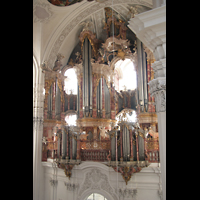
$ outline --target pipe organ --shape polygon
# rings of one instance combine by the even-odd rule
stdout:
[[[143,161],[147,160],[147,158],[145,154],[146,149],[145,148],[145,131],[139,127],[137,123],[133,122],[123,121],[119,123],[117,129],[115,128],[109,132],[111,140],[111,161],[122,161],[120,162],[127,161]],[[128,112],[126,110],[124,113]]]
[[[137,37],[132,43],[126,38],[126,28],[123,21],[114,17],[114,29],[118,30],[112,38],[108,36],[104,43],[100,40],[96,38],[96,34],[87,28],[83,29],[79,36],[80,44],[80,52],[76,53],[76,57],[75,62],[71,57],[69,64],[63,67],[61,61],[64,57],[59,53],[52,69],[46,64],[41,67],[45,75],[44,125],[43,138],[44,138],[42,160],[54,159],[59,167],[63,169],[66,175],[70,178],[73,166],[87,160],[106,162],[106,164],[113,167],[115,171],[120,172],[126,182],[130,179],[123,174],[127,173],[132,174],[140,171],[142,167],[148,166],[149,156],[147,147],[151,147],[151,152],[153,156],[153,143],[147,137],[147,128],[152,126],[153,135],[157,134],[156,125],[157,121],[155,113],[149,113],[148,109],[152,101],[148,93],[148,87],[150,68],[149,63],[146,58],[146,52],[144,46]],[[116,90],[116,80],[119,75],[115,70],[115,63],[119,60],[131,59],[134,62],[137,73],[137,88],[133,90],[126,90],[120,91]],[[69,95],[65,93],[64,86],[66,77],[64,76],[65,70],[74,69],[77,76],[77,94],[73,94],[73,90]],[[112,22],[110,15],[106,15],[105,30],[109,33]],[[71,115],[76,116],[75,125],[70,125],[71,122],[67,121]],[[136,119],[131,118],[133,111],[137,115]],[[111,12],[108,8],[105,12]],[[159,158],[154,156],[154,160]],[[115,167],[119,164],[118,168]],[[128,167],[128,171],[125,173]]]

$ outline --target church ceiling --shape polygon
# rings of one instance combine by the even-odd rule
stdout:
[[[62,53],[65,57],[62,63],[66,65],[73,50],[77,45],[79,41],[77,40],[78,36],[82,30],[83,26],[81,26],[82,21],[86,23],[90,20],[93,24],[93,28],[92,32],[96,34],[96,38],[105,41],[107,37],[106,38],[105,30],[103,29],[106,18],[105,11],[105,7],[113,8],[115,17],[118,19],[120,18],[124,21],[126,26],[128,25],[128,22],[135,12],[134,7],[137,9],[136,13],[141,13],[151,9],[150,0],[139,1],[137,0],[113,0],[113,5],[111,0],[91,0],[93,1],[85,0],[41,0],[43,1],[47,1],[53,5],[48,7],[52,12],[51,16],[51,20],[46,20],[44,24],[44,52],[44,56],[42,60],[47,60],[50,66],[52,67],[58,53]],[[127,34],[127,40],[134,40],[132,31],[128,27]],[[40,18],[40,16],[38,17],[35,11],[35,19]],[[39,6],[44,4],[36,4],[37,10]],[[70,53],[69,48],[71,51]],[[70,20],[67,19],[70,18]]]

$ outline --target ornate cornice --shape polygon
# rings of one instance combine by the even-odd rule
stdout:
[[[146,12],[142,13],[139,14],[129,20],[129,24],[128,26],[137,36],[154,54],[156,60],[160,60],[161,59],[166,58],[166,6],[162,6],[157,8],[156,8]]]

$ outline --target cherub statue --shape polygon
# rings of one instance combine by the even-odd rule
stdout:
[[[76,57],[75,62],[79,64],[79,62],[80,64],[82,60],[80,52],[77,52],[75,53]]]
[[[64,57],[60,52],[58,55],[57,53],[57,59],[54,66],[53,71],[57,71],[61,69],[62,64],[61,61]]]
[[[105,55],[104,54],[104,52],[102,48],[101,49],[100,47],[98,51],[101,56]]]
[[[47,61],[44,61],[40,66],[41,69],[47,71],[51,71],[53,70],[49,68],[48,63]]]
[[[83,30],[81,31],[86,31],[90,30],[90,27],[93,27],[93,23],[90,21],[86,21],[88,22],[82,22],[79,24],[83,26]]]
[[[129,9],[128,15],[130,13],[131,14],[131,18],[134,18],[135,16],[135,14],[139,14],[138,11],[138,6],[133,6],[135,7],[131,6],[127,9]]]
[[[104,138],[108,137],[107,133],[105,129],[105,127],[101,126],[99,126],[100,132],[100,138],[102,136]]]

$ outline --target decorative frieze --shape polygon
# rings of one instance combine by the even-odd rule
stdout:
[[[121,188],[119,189],[118,190],[118,191],[116,189],[116,194],[118,192],[120,198],[121,197],[126,198],[130,198],[134,200],[136,199],[137,191],[137,189],[131,189],[127,188],[123,189]]]
[[[74,191],[72,192],[77,191],[78,191],[79,187],[79,184],[75,184],[64,182],[64,186],[65,185],[67,190],[70,191]]]

